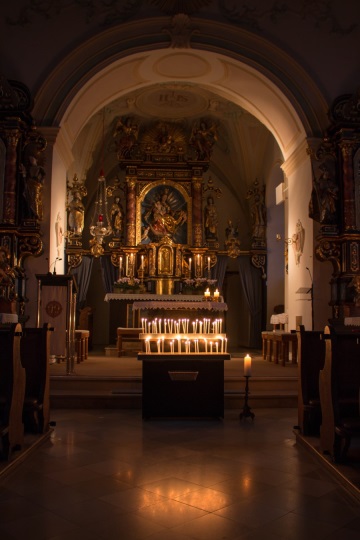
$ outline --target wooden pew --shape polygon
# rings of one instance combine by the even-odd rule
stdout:
[[[320,431],[320,445],[323,453],[329,454],[334,462],[345,461],[352,439],[360,436],[359,390],[360,386],[360,332],[354,332],[336,329],[328,326],[325,330],[326,343],[326,350],[324,367],[320,372],[319,384],[322,419]]]
[[[0,450],[1,458],[9,460],[13,451],[22,447],[24,438],[24,427],[22,418],[25,389],[25,371],[21,363],[20,350],[20,343],[22,332],[21,324],[17,323],[7,328],[0,328],[0,433],[0,438],[1,446]]]
[[[300,325],[297,330],[298,342],[298,365],[299,369],[298,386],[298,425],[301,433],[306,436],[316,435],[320,435],[321,415],[321,411],[319,389],[319,374],[321,369],[323,369],[325,360],[325,343],[323,331],[306,331],[304,326]]]
[[[117,327],[117,350],[118,358],[126,353],[125,349],[123,347],[123,343],[128,342],[139,345],[135,348],[131,349],[127,352],[133,351],[132,352],[136,351],[137,353],[141,347],[141,342],[139,338],[139,334],[142,333],[142,328],[137,328]]]
[[[44,433],[48,431],[50,418],[50,396],[49,389],[50,383],[49,366],[50,344],[50,333],[52,329],[48,323],[45,323],[42,328],[25,328],[23,332],[23,337],[21,341],[21,360],[26,372],[26,385],[23,414],[24,427],[26,432],[35,433]]]

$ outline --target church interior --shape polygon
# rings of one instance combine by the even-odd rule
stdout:
[[[355,538],[359,532],[360,468],[359,344],[360,334],[360,158],[359,5],[351,0],[278,3],[272,0],[237,3],[220,0],[146,0],[142,2],[35,2],[21,0],[2,6],[0,72],[0,346],[4,351],[0,372],[0,408],[2,421],[0,487],[4,477],[4,508],[42,490],[31,470],[41,473],[49,502],[22,518],[24,527],[16,529],[13,516],[0,523],[0,533],[18,539],[32,519],[36,538],[112,538],[121,533],[125,539],[262,538],[266,529],[270,538],[313,538]],[[41,405],[25,405],[32,375],[44,348],[45,366]],[[12,440],[7,422],[10,378],[23,422]],[[89,508],[115,525],[107,527],[84,522]],[[61,503],[56,523],[55,495],[58,486],[79,511]],[[112,422],[129,434],[124,446]],[[57,532],[36,530],[55,520]],[[246,497],[252,520],[239,510]],[[27,375],[14,371],[17,354]],[[58,471],[46,477],[49,457]],[[263,516],[273,511],[268,520],[255,517],[257,503]],[[113,450],[100,447],[109,434]],[[87,439],[95,448],[86,455]],[[232,467],[239,482],[231,481]]]

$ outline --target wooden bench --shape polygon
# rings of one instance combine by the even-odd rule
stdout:
[[[279,330],[276,330],[271,332],[262,332],[262,344],[263,358],[270,362],[279,363],[284,367],[290,360],[290,344],[292,356],[291,363],[296,364],[297,362],[297,337],[295,331],[287,332]]]
[[[0,454],[2,459],[9,460],[13,451],[22,447],[24,438],[24,427],[22,418],[25,390],[25,371],[21,363],[20,350],[20,343],[22,332],[21,324],[13,324],[8,328],[0,328],[0,438],[1,445]]]
[[[50,384],[49,366],[51,326],[46,322],[42,328],[24,328],[23,335],[20,346],[21,352],[21,360],[26,372],[26,384],[23,415],[24,426],[26,432],[35,433],[44,433],[48,431],[50,418],[50,392],[49,388]]]
[[[323,331],[306,331],[302,324],[298,329],[298,364],[299,368],[298,387],[298,423],[300,431],[303,435],[308,436],[315,435],[319,436],[320,432],[321,416],[321,411],[319,389],[319,374],[321,369],[323,369],[325,360],[325,343]]]
[[[77,363],[81,363],[88,358],[88,351],[89,345],[88,347],[90,331],[88,330],[83,330],[77,329],[79,330],[75,330],[75,347],[76,353]]]
[[[117,349],[118,357],[122,356],[126,352],[123,346],[124,342],[137,343],[140,345],[137,349],[130,349],[138,352],[139,348],[141,348],[141,342],[139,338],[139,334],[143,332],[142,328],[135,328],[117,327]]]
[[[334,462],[345,461],[352,439],[360,436],[359,390],[360,386],[360,331],[354,332],[344,331],[327,326],[325,330],[325,337],[331,338],[325,340],[326,348],[324,368],[320,370],[319,385],[322,420],[320,431],[320,445],[323,453],[329,454]]]

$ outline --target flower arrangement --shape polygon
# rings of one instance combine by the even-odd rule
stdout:
[[[135,292],[138,290],[140,283],[140,279],[133,277],[122,277],[117,280],[114,284],[114,288],[118,291],[125,292],[123,293],[131,292]]]
[[[199,278],[188,278],[183,281],[183,292],[186,294],[203,294],[206,288],[212,287],[216,285],[217,279]]]

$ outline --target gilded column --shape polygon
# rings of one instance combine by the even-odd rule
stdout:
[[[202,225],[202,179],[198,177],[193,177],[192,182],[192,231],[193,247],[201,247],[203,242]]]
[[[344,142],[339,145],[342,151],[343,165],[343,226],[345,231],[354,230],[356,229],[355,198],[354,187],[353,152],[353,145],[349,142]]]
[[[126,180],[127,184],[126,199],[126,237],[125,242],[127,246],[136,246],[136,179],[133,177],[127,177]]]
[[[14,224],[16,219],[16,183],[17,161],[17,147],[20,135],[18,129],[6,131],[6,150],[5,173],[4,190],[3,213],[3,221],[6,223]]]

